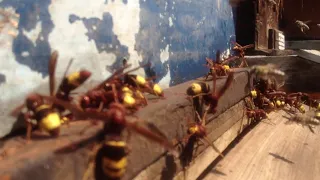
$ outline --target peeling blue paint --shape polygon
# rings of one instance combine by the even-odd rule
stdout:
[[[4,8],[7,7],[12,7],[16,9],[16,13],[20,15],[20,19],[18,28],[19,34],[14,40],[12,49],[15,55],[16,61],[22,64],[29,66],[33,70],[40,73],[45,77],[48,73],[48,66],[49,56],[51,52],[50,45],[48,41],[48,37],[54,27],[48,8],[52,0],[4,0],[0,3],[0,7]],[[41,24],[41,31],[34,45],[23,33],[23,29],[28,32],[34,29],[39,21]],[[24,52],[28,52],[30,56],[23,56],[22,53]]]
[[[215,57],[215,52],[218,50],[224,51],[230,47],[230,41],[235,39],[233,10],[229,5],[227,0],[220,0],[220,9],[217,8],[217,0],[189,1],[176,0],[174,1],[158,0],[154,1],[140,0],[140,28],[136,38],[135,50],[142,56],[142,63],[151,62],[151,66],[145,69],[147,76],[157,76],[157,83],[170,71],[171,75],[171,80],[170,85],[174,85],[200,76],[205,74],[207,70],[203,65],[205,57]],[[40,72],[43,76],[47,75],[47,66],[51,48],[48,42],[48,37],[54,27],[48,8],[52,0],[5,0],[0,3],[0,7],[13,7],[20,16],[19,28],[19,34],[14,40],[12,48],[17,62],[29,66],[33,71]],[[71,24],[77,21],[82,21],[88,32],[86,34],[88,41],[93,40],[99,53],[106,52],[115,54],[117,58],[115,63],[106,68],[111,71],[120,66],[123,57],[129,57],[128,47],[120,43],[112,29],[114,20],[110,13],[105,12],[102,19],[95,17],[80,17],[76,14],[70,14],[68,19]],[[32,31],[38,22],[41,22],[41,31],[39,36],[34,45],[21,30]],[[160,57],[161,53],[169,44],[169,61],[162,62]],[[30,56],[22,56],[22,52],[28,52]],[[127,4],[128,0],[122,0],[123,4]]]
[[[18,28],[19,36],[9,40],[8,44],[12,44],[12,49],[2,53],[2,58],[11,60],[9,64],[3,63],[0,69],[0,89],[6,101],[11,101],[17,97],[17,103],[23,101],[22,97],[31,91],[44,81],[44,77],[48,75],[48,62],[52,47],[60,52],[57,72],[63,72],[58,68],[65,67],[66,59],[75,57],[76,63],[84,68],[88,68],[99,78],[110,74],[100,67],[105,65],[110,72],[121,65],[122,58],[126,57],[136,65],[142,59],[142,63],[150,62],[152,66],[144,68],[148,77],[157,76],[156,81],[167,87],[193,79],[206,74],[208,70],[203,66],[206,57],[215,57],[216,50],[223,52],[231,47],[230,41],[235,41],[234,19],[232,10],[227,0],[207,0],[197,1],[175,0],[171,1],[161,0],[123,0],[119,2],[103,0],[96,2],[64,0],[59,1],[45,0],[2,0],[0,4],[0,8],[12,7],[20,17]],[[9,133],[15,122],[1,112],[5,112],[16,104],[11,103],[9,107],[0,107],[0,117],[5,126],[0,125],[0,137]],[[40,22],[39,34],[33,34],[37,28]],[[122,30],[118,25],[124,26]],[[117,58],[114,62],[114,54]],[[220,9],[217,8],[219,2]]]
[[[130,57],[127,46],[121,44],[117,37],[113,32],[112,27],[113,29],[113,21],[112,16],[108,13],[104,13],[103,15],[103,19],[101,20],[98,18],[93,17],[91,18],[81,18],[76,15],[72,14],[69,17],[69,21],[72,23],[76,21],[77,20],[81,20],[86,28],[88,32],[86,34],[87,38],[88,36],[88,41],[94,40],[92,41],[94,41],[99,53],[103,52],[103,51],[107,52],[111,52],[115,54],[117,59],[116,60],[116,64],[113,65],[109,67],[105,67],[108,68],[106,69],[112,72],[114,69],[119,68],[120,65],[123,57]]]
[[[153,71],[157,72],[158,82],[166,73],[166,66],[160,62],[160,49],[164,49],[167,44],[170,44],[169,59],[171,78],[170,86],[204,75],[207,70],[203,65],[205,57],[214,57],[216,50],[223,50],[230,49],[230,40],[234,39],[234,23],[231,15],[232,9],[228,5],[226,0],[221,2],[225,8],[221,10],[228,13],[222,13],[217,9],[215,0],[193,1],[188,2],[180,0],[172,1],[148,1],[140,0],[141,11],[140,16],[140,31],[136,39],[136,50],[143,55],[143,61],[152,61],[154,65]],[[170,27],[169,18],[173,19],[173,25]],[[229,13],[229,17],[224,16]]]

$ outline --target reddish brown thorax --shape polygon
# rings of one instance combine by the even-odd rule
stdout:
[[[32,94],[28,96],[26,100],[26,105],[29,110],[35,111],[40,105],[44,104],[44,103],[43,99],[38,95],[36,94]]]
[[[263,118],[267,118],[267,115],[265,111],[261,109],[258,109],[254,110],[247,110],[247,116],[250,118],[258,119]]]
[[[118,124],[124,124],[125,122],[125,116],[126,110],[124,106],[118,103],[113,103],[111,104],[110,105],[110,110],[109,108],[110,117],[109,115],[110,119],[111,119]]]
[[[204,96],[204,98],[206,102],[207,105],[210,105],[211,111],[211,113],[215,113],[216,112],[216,108],[218,104],[218,97],[214,95],[206,95],[208,96]]]
[[[81,70],[80,73],[80,82],[82,83],[88,79],[90,77],[92,73],[89,71],[85,70]]]
[[[207,135],[206,132],[205,127],[199,124],[196,124],[194,125],[190,127],[189,126],[188,133],[188,134],[197,136],[198,138],[202,138],[206,136]]]

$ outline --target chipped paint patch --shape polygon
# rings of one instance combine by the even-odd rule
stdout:
[[[88,18],[95,17],[102,19],[105,8],[104,0],[97,0],[93,2],[84,0],[78,0],[76,4],[72,1],[66,0],[60,0],[64,2],[58,3],[54,3],[49,6],[49,11],[52,17],[52,20],[55,26],[55,27],[49,37],[49,41],[51,46],[53,50],[57,50],[59,53],[59,60],[58,64],[57,73],[62,73],[67,65],[69,59],[74,58],[74,61],[72,65],[71,69],[75,71],[84,68],[94,72],[91,79],[101,79],[112,74],[106,70],[104,66],[113,64],[115,60],[115,55],[112,53],[99,53],[95,45],[94,41],[89,41],[87,35],[86,37],[87,30],[84,25],[81,21],[77,21],[73,23],[69,23],[69,14],[76,14],[77,16],[84,17]]]
[[[227,49],[221,53],[221,57],[219,58],[224,59],[228,59],[226,58],[230,57],[230,49]]]
[[[29,32],[24,29],[23,30],[23,34],[28,37],[28,39],[32,42],[34,46],[36,45],[36,41],[42,29],[41,22],[38,21],[35,28],[30,31]]]
[[[162,63],[166,62],[169,58],[169,46],[168,44],[164,50],[160,50],[160,59]]]
[[[24,57],[26,57],[30,55],[31,54],[27,51],[23,51],[21,55]]]
[[[169,87],[169,86],[171,79],[170,65],[168,63],[167,66],[167,71],[166,75],[157,83],[164,89],[170,88]]]
[[[0,56],[6,59],[5,63],[2,63],[0,67],[0,73],[4,75],[6,78],[7,83],[0,84],[0,101],[3,102],[9,101],[14,98],[18,95],[22,95],[33,90],[34,88],[38,86],[37,82],[38,84],[46,80],[42,78],[41,74],[33,71],[28,67],[19,63],[15,60],[15,56],[12,51],[13,41],[13,37],[5,33],[1,33],[0,38],[0,42],[6,42],[5,45],[9,48],[0,48]],[[15,15],[15,9],[11,8],[6,8],[5,11],[14,15],[16,20],[14,21],[19,22],[19,15]],[[9,29],[14,32],[18,34],[17,26],[13,26],[6,23],[4,30]]]
[[[169,17],[169,26],[172,27],[173,26],[173,22],[171,17]]]
[[[5,61],[0,67],[0,73],[6,76],[6,82],[0,85],[1,100],[11,100],[18,97],[19,102],[23,101],[22,97],[43,83],[48,88],[48,79],[42,77],[47,75],[47,57],[52,50],[59,50],[59,58],[57,72],[58,77],[62,75],[70,58],[75,58],[69,71],[73,71],[84,68],[94,73],[89,81],[103,79],[122,62],[117,62],[122,56],[127,56],[130,62],[136,67],[142,59],[152,63],[150,74],[154,73],[159,76],[159,84],[165,88],[191,79],[201,75],[203,66],[199,61],[206,55],[212,56],[217,49],[226,50],[226,42],[230,33],[234,34],[232,12],[226,1],[211,2],[209,6],[207,1],[145,1],[134,0],[126,1],[113,1],[97,0],[93,1],[81,0],[74,1],[70,0],[61,0],[43,3],[39,1],[27,3],[21,0],[15,1],[7,0],[2,6],[10,6],[18,8],[20,12],[32,13],[32,8],[28,5],[35,4],[42,10],[34,15],[40,15],[39,23],[34,17],[21,19],[20,32],[15,29],[4,29],[5,33],[0,33],[0,42],[2,46],[0,54]],[[229,51],[225,51],[221,56],[226,57]],[[143,69],[138,74],[144,75]],[[44,93],[48,93],[48,89],[44,89]],[[0,112],[7,112],[0,108]],[[10,49],[14,49],[15,55]],[[13,36],[8,35],[9,31]],[[221,9],[217,10],[218,5]]]
[[[134,48],[136,43],[136,34],[139,32],[140,28],[140,4],[139,0],[130,0],[127,4],[123,4],[123,3],[119,1],[109,2],[105,8],[103,9],[108,12],[112,15],[114,24],[113,27],[113,32],[117,35],[120,42],[124,45],[128,47],[128,51],[130,55],[130,60],[129,58],[130,63],[134,66],[138,66],[140,64],[138,63],[142,61],[142,58]],[[136,73],[141,75],[145,75],[144,71],[143,69],[139,69]],[[118,13],[120,12],[125,12],[123,13]]]

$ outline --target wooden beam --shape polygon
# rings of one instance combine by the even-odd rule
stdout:
[[[305,59],[318,63],[320,63],[320,52],[316,50],[299,50],[297,51],[296,51],[298,56],[299,56]]]
[[[0,175],[7,175],[14,179],[27,179],[31,176],[35,179],[63,179],[67,180],[76,179],[81,179],[88,165],[89,158],[92,153],[92,146],[96,140],[92,138],[102,127],[102,123],[93,128],[83,135],[79,135],[80,130],[88,126],[89,122],[73,122],[70,127],[63,126],[61,136],[57,138],[50,138],[45,134],[37,133],[33,134],[33,142],[29,144],[25,144],[22,137],[16,137],[6,140],[4,144],[0,149],[0,156],[1,160],[0,167]],[[141,110],[136,114],[142,119],[152,122],[164,132],[168,138],[175,142],[180,139],[186,136],[187,130],[187,122],[185,117],[192,117],[192,105],[183,94],[193,81],[190,81],[165,90],[166,100],[161,100],[157,99],[149,101],[149,105]],[[133,149],[128,157],[129,162],[124,179],[131,179],[152,164],[160,159],[166,152],[164,148],[155,143],[150,142],[145,138],[137,135],[133,135],[128,145]],[[236,73],[234,80],[224,96],[220,100],[217,109],[217,113],[213,116],[209,116],[207,120],[208,125],[207,130],[209,133],[221,126],[225,129],[220,129],[219,133],[223,134],[230,127],[222,125],[223,120],[210,122],[216,117],[224,112],[237,103],[248,94],[247,83],[248,78],[246,73]],[[84,139],[89,139],[87,143],[82,145],[78,150],[67,153],[63,153],[57,154],[56,151],[69,144]],[[217,81],[217,89],[220,89],[224,84],[226,79],[222,78]],[[165,162],[159,166],[157,170],[161,170],[166,166]],[[195,155],[196,156],[206,147],[202,147]],[[212,81],[207,82],[212,86]],[[176,149],[179,150],[178,144]]]
[[[309,49],[320,50],[320,40],[304,40],[300,41],[286,41],[286,49]]]

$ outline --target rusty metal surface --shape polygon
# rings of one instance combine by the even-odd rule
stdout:
[[[74,152],[65,154],[57,154],[53,152],[74,141],[91,137],[101,128],[101,124],[91,129],[84,135],[80,136],[79,131],[89,123],[87,122],[75,122],[69,127],[63,127],[61,137],[52,140],[45,135],[34,135],[34,141],[30,144],[26,145],[21,137],[16,137],[0,143],[2,147],[0,150],[1,155],[0,166],[0,176],[8,175],[14,179],[31,179],[35,180],[40,179],[81,179],[88,164],[89,155],[92,147],[92,142]],[[191,111],[191,103],[178,93],[184,93],[186,88],[190,85],[191,81],[171,88],[166,91],[166,100],[161,100],[154,102],[150,102],[148,107],[141,110],[138,114],[141,119],[147,120],[153,122],[160,128],[161,128],[170,139],[183,138],[186,134],[187,121],[184,119]],[[144,138],[139,136],[133,136],[129,144],[132,150],[129,156],[129,162],[127,172],[124,179],[131,179],[141,171],[164,155],[164,149],[158,145],[150,142]],[[221,99],[218,106],[216,115],[208,117],[207,123],[211,121],[217,116],[241,100],[248,92],[246,88],[247,82],[247,73],[235,74],[235,78],[230,88]],[[224,124],[223,118],[208,127],[208,133]],[[224,78],[217,81],[217,88],[221,87],[225,80]],[[219,130],[222,134],[227,126]],[[186,107],[182,108],[177,108],[182,105]]]
[[[286,39],[289,40],[315,40],[315,39],[319,40],[320,38],[320,28],[315,24],[320,23],[319,19],[319,15],[320,1],[310,0],[284,0],[283,19],[282,17],[281,24],[281,28],[285,33]],[[295,20],[307,21],[310,20],[314,23],[310,26],[310,30],[305,33],[301,32],[300,27],[299,29],[295,23]]]

